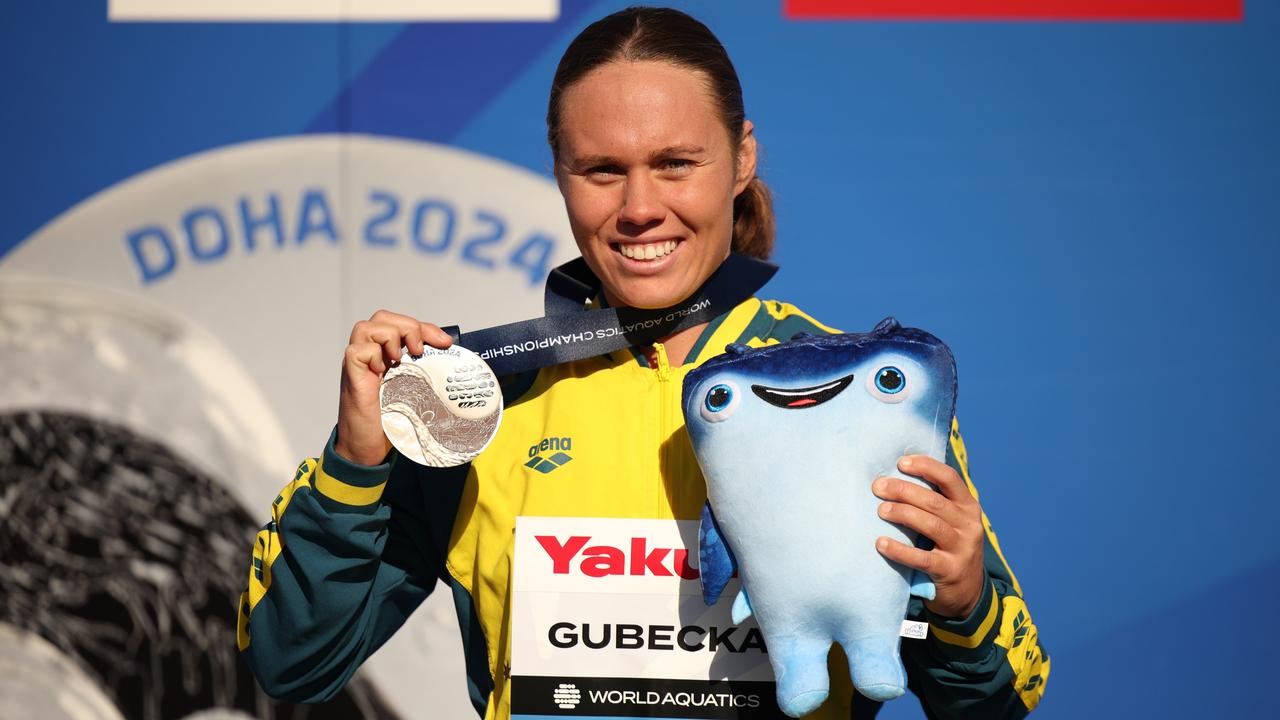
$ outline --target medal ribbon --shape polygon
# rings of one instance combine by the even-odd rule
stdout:
[[[658,339],[711,320],[750,297],[772,277],[778,268],[770,263],[736,253],[732,253],[693,295],[679,303],[664,309],[646,310],[627,307],[587,310],[588,302],[599,295],[601,284],[581,257],[552,270],[546,284],[544,317],[463,333],[455,326],[444,328],[462,346],[476,353],[489,364],[496,375],[503,376],[604,354],[623,348],[648,344]]]

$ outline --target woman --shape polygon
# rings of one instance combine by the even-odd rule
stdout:
[[[380,428],[379,378],[402,353],[452,343],[438,327],[383,310],[354,326],[344,360],[337,427],[322,457],[305,461],[275,504],[272,521],[259,535],[250,587],[242,604],[239,643],[269,693],[296,700],[320,700],[339,690],[359,664],[391,634],[440,579],[452,586],[465,632],[471,699],[486,718],[510,716],[509,613],[513,523],[517,515],[696,519],[707,494],[679,414],[682,376],[732,341],[756,344],[788,339],[797,331],[832,332],[790,305],[749,298],[718,319],[665,337],[653,345],[549,367],[503,384],[507,407],[498,436],[475,462],[453,471],[429,470],[398,459]],[[721,45],[704,25],[675,10],[632,8],[597,21],[574,40],[560,62],[549,99],[548,135],[573,234],[610,307],[667,308],[693,295],[733,250],[765,259],[773,243],[773,226],[767,191],[756,175],[757,145],[735,72]],[[930,573],[939,591],[919,612],[933,625],[930,639],[903,644],[912,688],[935,717],[1018,717],[1037,703],[1048,671],[1018,589],[965,478],[963,445],[954,431],[950,466],[920,455],[903,458],[899,469],[937,485],[940,495],[889,477],[876,481],[882,517],[918,530],[936,543],[927,551],[882,538],[877,547],[888,559]],[[523,463],[544,439],[570,440],[574,454],[550,481]],[[814,716],[849,717],[849,698],[833,696]],[[855,716],[875,714],[859,696]]]

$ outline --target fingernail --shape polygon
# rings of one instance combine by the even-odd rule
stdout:
[[[878,493],[882,493],[886,491],[888,487],[888,481],[884,478],[878,478],[873,484],[873,490]]]
[[[909,456],[904,456],[900,461],[899,466],[902,468],[907,468],[913,465],[913,459]]]
[[[877,548],[882,551],[887,550],[888,546],[888,539],[882,537],[877,540],[876,545]]]
[[[892,509],[891,503],[882,503],[878,509],[878,514],[882,517],[887,517],[890,513]]]

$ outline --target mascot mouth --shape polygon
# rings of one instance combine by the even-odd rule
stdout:
[[[839,379],[816,386],[792,389],[786,388],[774,388],[756,384],[751,386],[752,391],[759,397],[770,404],[785,409],[796,409],[813,407],[823,403],[833,398],[849,386],[855,377],[851,374]]]

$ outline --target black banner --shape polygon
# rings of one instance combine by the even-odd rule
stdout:
[[[765,681],[717,681],[629,678],[513,676],[511,680],[512,716],[534,716],[650,718],[719,719],[775,719],[783,716],[776,703],[776,684]]]

